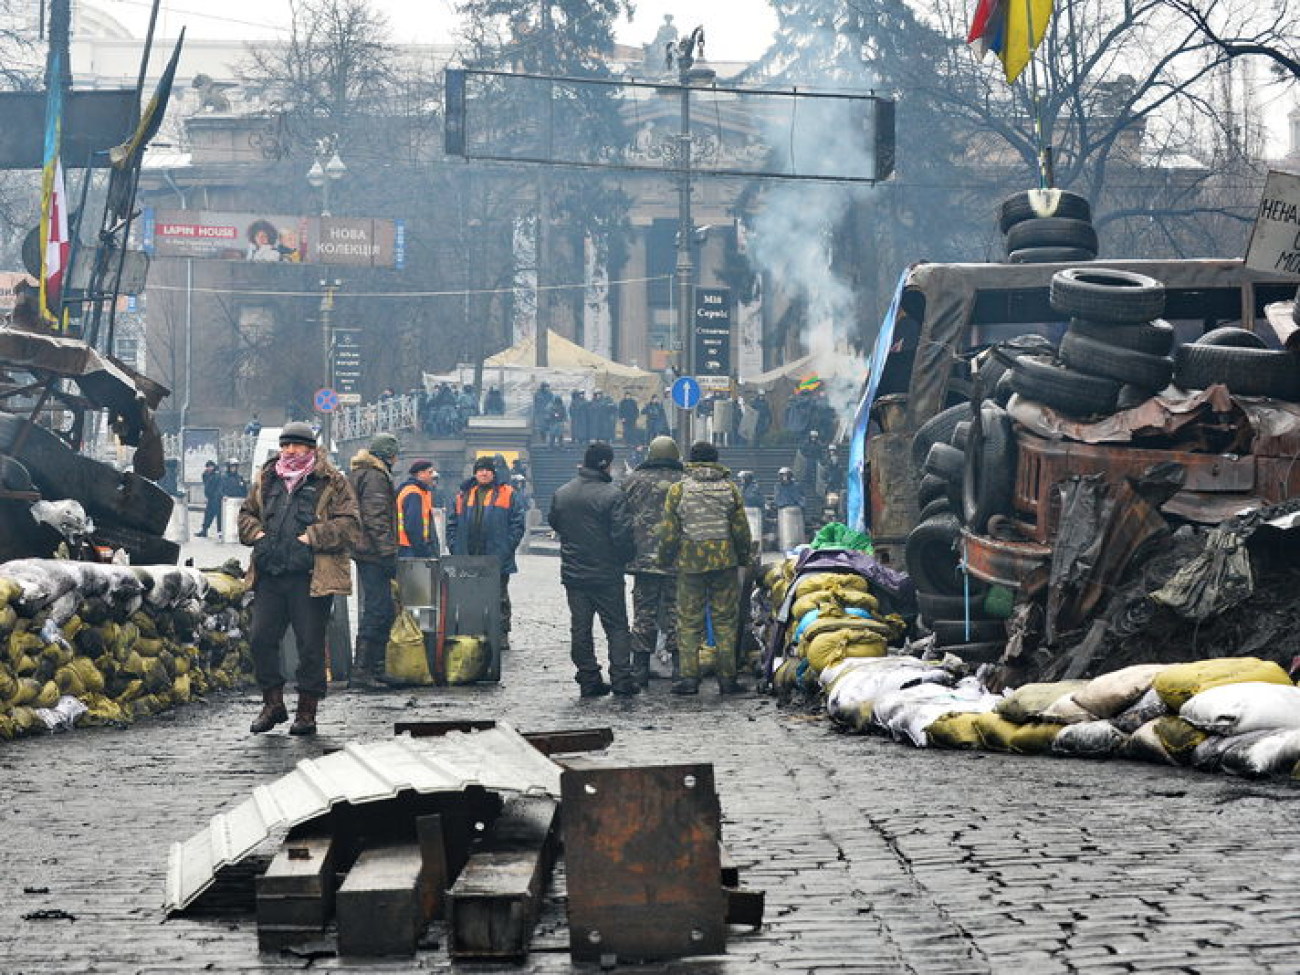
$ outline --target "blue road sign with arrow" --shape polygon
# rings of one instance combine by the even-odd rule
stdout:
[[[682,409],[691,410],[698,404],[701,398],[701,386],[694,377],[685,376],[677,379],[671,387],[671,396],[675,405]]]

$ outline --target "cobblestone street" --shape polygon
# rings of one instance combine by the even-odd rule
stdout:
[[[760,932],[733,931],[727,956],[642,967],[647,972],[951,973],[1300,972],[1300,927],[1294,893],[1300,886],[1300,854],[1293,841],[1298,792],[1288,782],[1262,783],[1140,764],[917,750],[878,738],[838,735],[825,719],[781,711],[768,697],[719,698],[709,683],[698,699],[673,699],[664,680],[640,698],[579,701],[567,655],[567,621],[555,559],[525,555],[513,587],[516,627],[501,686],[332,694],[323,704],[318,738],[248,735],[255,695],[223,696],[140,722],[127,730],[89,730],[0,744],[0,832],[5,846],[0,875],[0,973],[224,973],[300,969],[368,972],[451,971],[442,947],[394,962],[258,954],[253,918],[166,920],[161,912],[168,847],[201,829],[211,816],[307,758],[351,740],[387,736],[396,720],[494,717],[527,731],[611,725],[616,737],[608,757],[632,763],[713,762],[725,819],[724,836],[747,886],[767,891],[766,923]],[[533,953],[523,968],[474,965],[473,971],[570,972],[561,903],[551,900]],[[204,542],[186,547],[200,565],[217,563],[244,549]]]

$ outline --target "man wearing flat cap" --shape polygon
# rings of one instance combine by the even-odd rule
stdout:
[[[361,603],[350,686],[373,690],[382,684],[389,635],[396,613],[390,585],[396,576],[398,547],[395,491],[391,471],[399,451],[398,440],[390,433],[379,433],[371,442],[368,449],[359,450],[351,459],[348,480],[357,496],[361,533],[353,554],[360,590]]]
[[[351,575],[348,558],[359,532],[356,498],[347,481],[317,447],[315,434],[305,422],[290,422],[281,429],[279,456],[268,460],[258,472],[237,516],[240,542],[253,548],[249,578],[254,594],[250,640],[256,679],[263,694],[263,706],[249,730],[260,734],[289,719],[283,693],[285,678],[281,670],[280,643],[287,626],[293,626],[298,652],[296,680],[299,697],[290,735],[315,734],[318,703],[326,694],[325,640],[334,597],[351,593]]]
[[[439,543],[433,517],[434,491],[438,478],[438,473],[429,460],[416,460],[408,467],[408,477],[397,492],[397,533],[399,558],[439,558]]]

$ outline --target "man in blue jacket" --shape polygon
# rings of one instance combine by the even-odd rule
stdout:
[[[463,483],[448,514],[446,527],[448,548],[452,555],[487,555],[498,557],[501,574],[501,610],[503,639],[507,640],[511,627],[512,609],[508,589],[509,576],[517,572],[515,552],[526,530],[526,516],[518,494],[510,484],[497,483],[494,460],[491,456],[480,456],[474,461],[472,477]]]

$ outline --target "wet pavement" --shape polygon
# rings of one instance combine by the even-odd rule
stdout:
[[[423,950],[411,961],[258,954],[253,918],[166,919],[161,912],[168,848],[299,761],[350,741],[386,737],[397,720],[492,717],[530,731],[610,725],[616,735],[610,758],[633,763],[713,762],[724,815],[724,836],[747,886],[767,891],[766,923],[759,932],[734,929],[726,956],[639,967],[645,972],[951,973],[1300,972],[1300,852],[1293,841],[1300,792],[1287,782],[1260,783],[1142,764],[919,750],[878,738],[839,735],[824,719],[780,710],[769,698],[720,698],[709,684],[698,699],[674,699],[660,680],[642,698],[579,700],[567,656],[567,621],[554,558],[528,555],[512,587],[517,625],[500,686],[333,694],[322,704],[319,737],[305,740],[246,732],[257,706],[255,694],[218,697],[119,729],[93,729],[0,744],[0,973],[231,973],[302,969],[375,973],[422,971],[572,972],[560,901],[551,898],[531,957],[523,966],[451,965],[443,948]],[[194,539],[185,549],[199,565],[217,564],[243,548]]]

